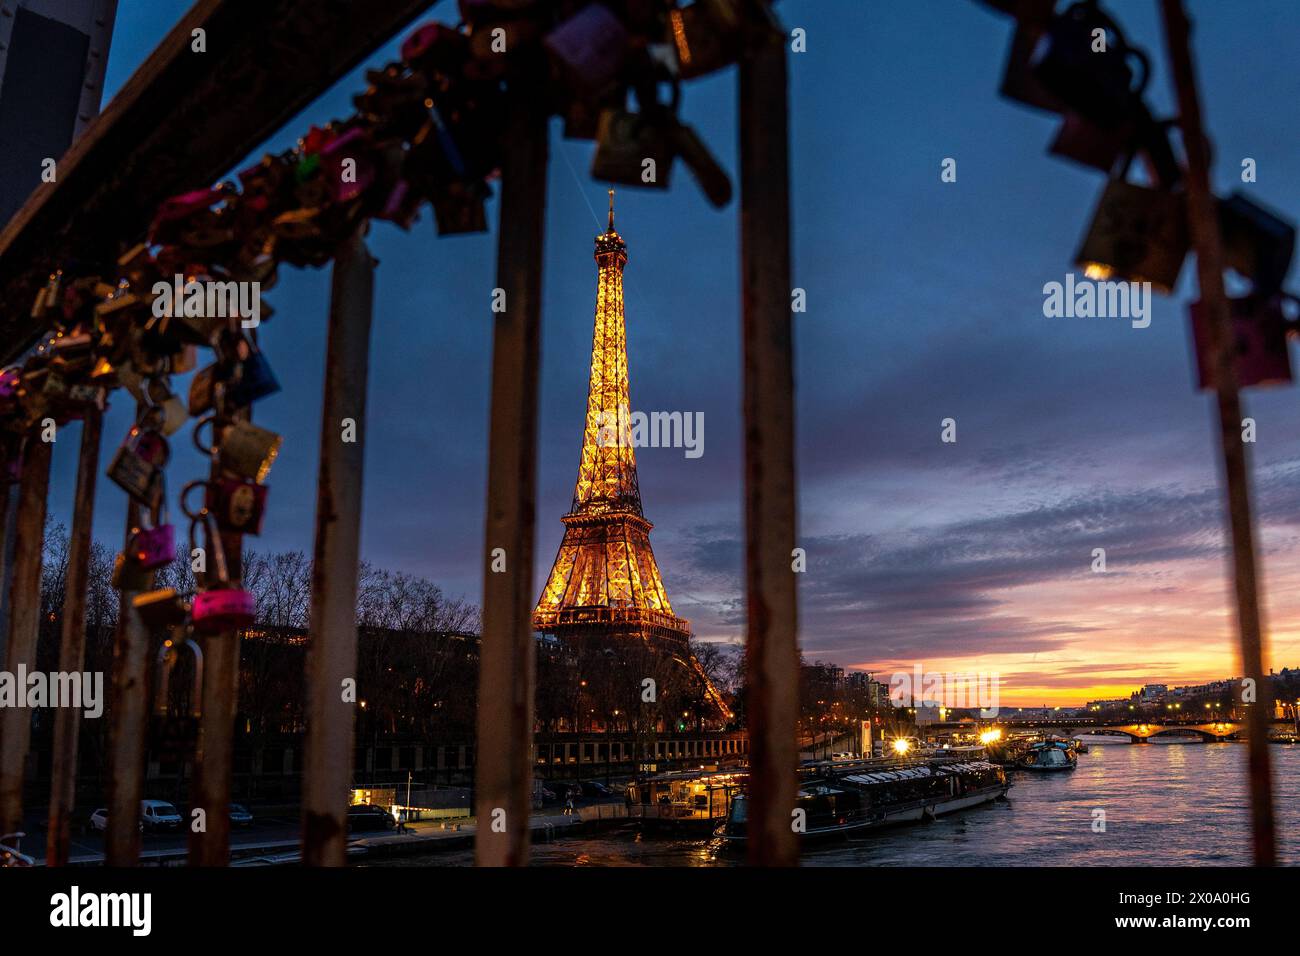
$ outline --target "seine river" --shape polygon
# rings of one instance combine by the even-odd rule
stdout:
[[[896,828],[858,840],[807,847],[802,864],[831,866],[1198,865],[1244,865],[1249,863],[1248,797],[1244,777],[1247,751],[1244,743],[1152,743],[1136,746],[1107,738],[1083,738],[1091,745],[1074,772],[1039,774],[1016,771],[1007,799],[930,823]],[[534,865],[645,866],[736,865],[741,858],[717,853],[707,841],[645,838],[632,831],[607,831],[590,837],[561,839],[532,847]],[[1272,746],[1281,863],[1300,866],[1300,745]],[[473,856],[467,851],[393,861],[399,865],[469,864]],[[1097,810],[1105,810],[1105,832],[1093,831]]]

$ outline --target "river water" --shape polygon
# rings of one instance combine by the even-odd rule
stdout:
[[[1154,742],[1137,746],[1107,738],[1084,738],[1091,747],[1072,772],[1037,774],[1015,770],[1008,799],[922,824],[894,828],[860,839],[805,847],[803,865],[848,866],[924,866],[1247,865],[1251,854],[1245,774],[1247,749],[1243,743]],[[738,865],[744,854],[721,852],[709,841],[645,837],[633,831],[615,830],[533,846],[533,865],[642,866]],[[1300,745],[1271,746],[1281,863],[1300,866]],[[393,861],[401,865],[464,865],[472,862],[472,853],[459,851]]]

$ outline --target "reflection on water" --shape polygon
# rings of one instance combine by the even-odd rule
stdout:
[[[982,865],[1246,865],[1251,861],[1245,769],[1247,749],[1243,743],[1120,743],[1111,738],[1090,738],[1090,751],[1080,756],[1076,771],[1038,774],[1015,772],[1008,799],[923,825],[896,828],[856,840],[807,847],[802,864],[831,866]],[[534,865],[635,866],[737,865],[744,855],[718,851],[709,841],[646,837],[635,832],[615,830],[533,846]],[[1300,865],[1300,746],[1271,746],[1281,862]],[[473,862],[471,850],[394,860],[394,865],[467,865]],[[1105,832],[1093,832],[1094,810],[1105,810]]]

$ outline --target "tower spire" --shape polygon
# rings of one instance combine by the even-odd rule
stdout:
[[[607,233],[615,233],[614,222],[614,197],[615,191],[612,186],[608,189],[609,195],[609,203],[608,224]]]

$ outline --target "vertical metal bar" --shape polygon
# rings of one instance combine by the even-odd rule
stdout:
[[[16,545],[12,575],[6,668],[10,674],[17,675],[19,669],[35,670],[41,603],[41,584],[43,540],[53,442],[42,441],[39,431],[33,431],[25,439],[16,526]],[[0,707],[0,835],[21,829],[23,812],[22,799],[24,772],[30,739],[32,711],[26,707]]]
[[[84,666],[86,627],[85,614],[89,559],[93,541],[93,512],[102,430],[102,412],[93,406],[87,410],[83,421],[76,484],[74,510],[70,534],[59,660],[59,670],[66,674],[81,672]],[[71,813],[75,804],[75,790],[81,708],[65,706],[56,709],[54,729],[52,778],[46,858],[47,866],[66,866],[69,852]]]
[[[774,41],[740,63],[741,220],[744,447],[745,451],[748,723],[751,745],[749,860],[753,865],[786,866],[798,864],[798,844],[791,820],[796,800],[798,677],[796,590],[791,561],[796,537],[796,517],[788,147],[787,70],[784,44]]]
[[[495,315],[490,422],[482,634],[476,741],[476,861],[479,866],[525,865],[529,853],[535,665],[535,647],[531,623],[537,438],[537,409],[540,351],[541,287],[548,155],[546,111],[527,92],[511,91],[506,141],[511,142],[502,175],[497,280],[506,297],[506,310]],[[504,555],[504,570],[493,571],[494,557]]]
[[[5,659],[7,646],[9,594],[12,570],[12,537],[16,524],[16,500],[15,485],[7,483],[0,483],[0,660]]]
[[[1190,229],[1197,258],[1198,279],[1214,356],[1219,431],[1230,521],[1234,579],[1244,675],[1254,683],[1258,699],[1248,708],[1249,776],[1255,865],[1275,866],[1276,858],[1268,731],[1268,711],[1272,702],[1264,666],[1253,529],[1246,450],[1241,436],[1242,413],[1233,358],[1231,318],[1223,280],[1223,254],[1215,200],[1210,189],[1210,151],[1204,128],[1190,49],[1190,25],[1180,0],[1161,0],[1166,38],[1172,68],[1188,167],[1187,199]]]
[[[307,677],[307,725],[303,772],[303,863],[312,866],[342,866],[345,862],[348,791],[352,773],[355,703],[343,700],[343,680],[356,677],[357,651],[356,605],[363,482],[365,419],[375,263],[359,230],[336,253],[333,268],[322,416]],[[344,418],[355,421],[355,441],[342,442],[340,432]]]
[[[237,704],[241,636],[237,628],[203,636],[200,641],[204,662],[199,738],[195,755],[191,807],[204,810],[204,828],[196,831],[191,817],[188,849],[188,865],[202,867],[228,866],[230,826],[229,811],[233,763],[233,738]],[[221,532],[218,538],[225,557],[230,588],[241,587],[243,534]],[[221,429],[214,424],[212,438],[214,446],[221,444]],[[213,481],[220,477],[221,469],[215,458],[210,472]],[[251,418],[251,411],[245,407],[234,415],[238,418]],[[207,555],[207,568],[212,569],[213,555]]]
[[[105,859],[108,866],[133,866],[139,863],[141,840],[139,831],[140,809],[145,771],[145,747],[149,702],[147,698],[150,634],[134,608],[133,599],[140,592],[123,590],[119,597],[119,614],[114,640],[109,736],[109,792],[107,802],[108,817],[105,841]],[[141,507],[134,499],[128,499],[124,544],[141,521]],[[149,405],[142,401],[137,404],[137,420]],[[153,572],[147,572],[146,587],[152,586]]]

